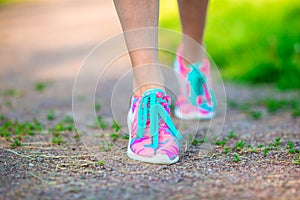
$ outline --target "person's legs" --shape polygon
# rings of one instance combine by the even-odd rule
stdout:
[[[129,52],[134,71],[134,92],[136,96],[141,96],[144,91],[148,89],[154,88],[158,88],[163,89],[162,85],[163,81],[162,73],[159,68],[158,53],[157,49],[158,37],[157,29],[158,25],[159,9],[159,0],[150,0],[146,1],[136,0],[114,0],[115,5],[123,30],[125,33],[126,42]],[[153,49],[148,49],[146,48],[138,50],[132,51],[134,49],[145,47],[149,47],[153,47]],[[137,31],[129,31],[135,29],[141,29]],[[153,27],[153,29],[147,29],[147,27]],[[145,31],[141,30],[146,27]],[[140,68],[139,66],[145,66]]]
[[[216,104],[214,94],[211,87],[210,74],[210,63],[206,57],[202,47],[203,41],[203,36],[205,25],[208,0],[178,0],[182,29],[183,33],[182,42],[178,49],[176,59],[174,64],[175,70],[178,74],[179,85],[180,89],[180,94],[177,99],[175,107],[175,116],[182,119],[211,119],[215,113]]]
[[[183,56],[187,61],[192,63],[199,62],[204,56],[204,54],[199,47],[199,43],[201,46],[203,43],[203,37],[206,19],[207,8],[208,4],[208,0],[178,0],[178,5],[179,7],[182,30],[184,37],[182,38],[183,52]],[[198,43],[194,43],[191,39],[195,40]]]
[[[131,102],[131,107],[128,114],[128,125],[130,134],[127,155],[132,159],[150,163],[171,164],[177,162],[179,158],[178,156],[179,142],[182,138],[180,134],[176,129],[170,117],[170,98],[165,93],[163,85],[163,80],[159,65],[157,48],[158,44],[158,35],[157,28],[158,24],[159,6],[158,0],[114,0],[115,4],[125,36],[127,47],[129,51],[134,71],[134,86],[135,90]],[[141,29],[133,32],[128,31],[137,28]],[[142,48],[144,47],[153,47],[152,49]],[[147,29],[147,27],[154,27],[154,29]],[[138,48],[142,49],[131,51]]]

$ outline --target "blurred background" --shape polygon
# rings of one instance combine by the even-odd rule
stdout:
[[[205,44],[208,52],[219,68],[224,79],[234,81],[240,83],[261,84],[270,83],[283,90],[287,89],[300,88],[300,0],[210,0],[205,38]],[[160,25],[162,27],[180,30],[177,6],[175,0],[171,1],[161,1],[161,14]]]
[[[0,80],[2,85],[9,84],[15,85],[18,81],[21,88],[26,86],[22,83],[25,79],[34,85],[41,82],[47,83],[57,80],[65,81],[69,80],[70,89],[78,68],[89,51],[97,44],[121,32],[121,28],[114,8],[113,1],[101,0],[92,0],[88,1],[78,0],[0,0]],[[239,84],[243,83],[258,84],[272,84],[283,90],[300,88],[300,0],[210,0],[205,38],[205,44],[208,52],[221,71],[223,78],[227,81],[233,81]],[[161,1],[160,27],[167,28],[180,31],[180,26],[176,0]],[[168,42],[175,50],[179,41],[170,39]],[[66,83],[59,86],[66,87]]]

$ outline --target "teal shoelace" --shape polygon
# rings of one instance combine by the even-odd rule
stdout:
[[[193,64],[189,65],[191,72],[189,73],[187,78],[191,86],[192,91],[190,91],[189,101],[195,106],[197,105],[197,97],[200,95],[204,97],[203,100],[202,104],[199,106],[206,110],[211,111],[213,111],[216,105],[216,100],[213,92],[208,85],[206,77],[204,76],[202,72],[200,72],[198,68],[199,64],[200,63],[195,63],[197,64]],[[206,99],[204,90],[203,85],[209,90],[209,94],[213,105],[211,106],[210,107],[207,103],[207,99]]]
[[[159,138],[160,118],[161,118],[169,128],[171,134],[180,141],[182,138],[181,134],[178,131],[174,125],[174,124],[171,118],[168,113],[165,109],[161,104],[166,102],[167,104],[166,99],[160,98],[156,96],[157,92],[163,92],[162,90],[154,89],[146,91],[146,95],[143,96],[141,100],[138,112],[138,122],[137,137],[140,138],[144,137],[145,131],[146,126],[147,128],[147,121],[150,120],[150,136],[152,136],[152,144],[147,145],[147,147],[152,147],[155,153],[159,145]]]

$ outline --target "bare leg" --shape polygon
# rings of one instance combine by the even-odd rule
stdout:
[[[182,41],[183,47],[183,55],[185,59],[192,63],[200,61],[204,57],[204,53],[201,50],[198,45],[203,43],[203,36],[205,25],[208,0],[178,0],[179,9],[182,28],[183,34],[195,40],[199,44],[197,44],[187,37],[183,37]]]
[[[158,24],[159,10],[159,0],[114,0],[115,5],[125,36],[127,47],[129,51],[130,56],[134,71],[134,94],[140,96],[145,90],[155,88],[159,88],[164,89],[161,85],[163,82],[163,78],[159,66],[157,46],[158,40],[158,34],[156,29],[144,31],[130,32],[125,32],[137,28],[153,27],[157,28]],[[155,47],[152,49],[143,49],[132,51],[131,50],[138,48],[144,47],[148,46]],[[147,65],[147,67],[139,67],[144,65]]]

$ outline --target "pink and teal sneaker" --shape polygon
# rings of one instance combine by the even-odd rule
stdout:
[[[182,47],[179,47],[178,50],[174,65],[175,72],[177,73],[178,81],[180,89],[180,93],[175,104],[174,115],[178,118],[187,120],[192,119],[211,119],[215,115],[216,105],[216,101],[214,93],[211,87],[210,70],[210,64],[208,59],[203,59],[202,62],[191,64],[185,67],[184,60],[182,56]]]
[[[128,125],[130,134],[127,155],[132,159],[144,162],[160,164],[172,164],[177,162],[179,158],[178,153],[180,145],[180,141],[182,138],[181,134],[176,129],[170,116],[170,97],[165,95],[164,91],[157,89],[152,89],[144,92],[142,96],[133,97],[131,103],[131,107],[128,114]]]

